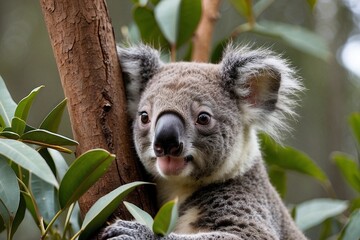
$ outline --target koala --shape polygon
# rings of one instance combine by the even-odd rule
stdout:
[[[146,45],[132,46],[128,48],[118,48],[118,53],[127,86],[128,108],[133,120],[133,133],[136,151],[144,167],[152,175],[157,185],[159,205],[178,197],[179,209],[179,218],[173,233],[163,237],[158,236],[145,226],[133,221],[118,220],[106,228],[101,237],[114,240],[127,239],[200,240],[210,239],[295,240],[307,239],[302,232],[297,228],[278,194],[270,182],[261,155],[257,133],[262,131],[270,135],[275,139],[279,139],[283,130],[287,130],[286,117],[295,115],[293,108],[297,105],[298,94],[303,88],[295,72],[287,62],[268,50],[252,50],[248,47],[236,47],[231,43],[224,52],[223,58],[219,64],[187,62],[165,63],[161,60],[159,52]]]

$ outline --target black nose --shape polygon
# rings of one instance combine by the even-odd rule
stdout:
[[[184,126],[183,122],[177,114],[171,113],[163,113],[158,119],[156,123],[155,132],[155,137],[153,146],[156,156],[159,157],[167,155],[174,156],[178,156],[182,153],[183,147],[183,143],[180,141],[184,133]]]

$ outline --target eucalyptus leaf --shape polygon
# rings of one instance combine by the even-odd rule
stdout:
[[[93,233],[105,223],[108,217],[112,214],[122,201],[135,187],[150,183],[142,182],[131,182],[133,183],[126,184],[119,187],[97,200],[94,205],[93,205],[85,216],[81,229],[81,233],[78,240],[82,240],[89,239],[92,233]]]
[[[176,45],[177,35],[178,37],[179,24],[178,24],[180,8],[181,0],[163,0],[156,6],[154,11],[155,15],[155,18],[157,23],[165,37],[172,45]]]
[[[1,114],[0,116],[0,133],[6,126],[6,124]]]
[[[111,154],[105,150],[101,149],[93,149],[83,154],[75,160],[69,168],[61,182],[59,190],[59,200],[61,208],[63,209],[67,207],[71,204],[76,201],[98,180],[106,171],[112,162],[115,158],[115,155]]]
[[[73,146],[79,144],[76,141],[69,138],[49,131],[42,129],[37,129],[26,132],[22,135],[20,139],[26,142],[43,146],[55,145],[62,146]]]
[[[22,135],[23,134],[26,127],[26,125],[25,121],[17,117],[14,117],[12,120],[11,127],[13,131],[19,135]]]
[[[56,173],[56,167],[54,161],[52,157],[48,151],[48,148],[40,148],[42,149],[38,150],[39,153],[43,158],[46,162],[47,164],[50,168],[55,176],[57,176]]]
[[[69,167],[66,161],[59,151],[51,149],[48,149],[48,151],[52,158],[55,165],[56,173],[57,176],[59,180],[62,180],[67,171]]]
[[[154,221],[150,214],[149,214],[135,205],[131,203],[124,201],[124,204],[127,209],[135,219],[138,222],[146,226],[150,229],[152,229],[153,223]]]
[[[346,154],[340,152],[336,152],[332,154],[332,158],[335,163],[346,180],[348,184],[354,188],[354,189],[360,193],[360,168],[352,158],[352,157]]]
[[[17,211],[14,219],[12,223],[11,229],[11,233],[10,234],[12,238],[19,226],[22,222],[24,218],[26,210],[26,204],[24,199],[22,195],[20,195],[20,200],[19,207]]]
[[[6,229],[6,227],[1,215],[0,216],[0,233]]]
[[[13,100],[9,92],[8,91],[3,79],[2,78],[0,75],[0,114],[6,126],[10,127],[11,124],[11,120],[14,116],[15,110],[17,105],[16,104]]]
[[[12,131],[2,131],[1,133],[0,131],[0,136],[10,139],[16,140],[20,138],[20,136],[16,133]]]
[[[261,140],[261,148],[264,154],[264,159],[268,165],[275,165],[281,168],[289,170],[293,170],[313,177],[318,180],[322,182],[328,181],[327,177],[323,171],[304,153],[293,148],[289,147],[282,147],[269,137],[264,134],[260,135]]]
[[[3,223],[5,226],[5,228],[9,229],[11,226],[11,220],[12,218],[9,212],[9,211],[6,206],[3,202],[1,198],[0,199],[0,218],[2,219]]]
[[[38,209],[45,222],[45,223],[49,223],[50,221],[55,215],[59,210],[59,204],[57,198],[57,192],[53,185],[50,184],[44,181],[36,176],[32,176],[31,181],[31,189],[36,202],[37,203]]]
[[[80,225],[82,221],[82,219],[80,215],[80,208],[78,203],[76,203],[73,209],[70,219],[70,224],[72,232],[76,232],[80,231]]]
[[[181,0],[179,12],[178,27],[177,26],[178,31],[177,33],[176,44],[177,48],[178,48],[191,39],[200,21],[202,11],[201,0]]]
[[[292,25],[279,22],[265,21],[264,20],[257,23],[252,31],[259,34],[281,39],[289,45],[296,49],[320,59],[327,61],[332,57],[332,55],[329,49],[328,45],[325,40],[318,35],[306,29],[299,26]]]
[[[0,214],[4,220],[5,224],[11,224],[15,216],[19,206],[20,198],[20,189],[17,180],[17,176],[4,158],[0,157],[0,206]]]
[[[40,224],[39,219],[37,215],[37,206],[35,206],[33,200],[32,202],[32,198],[28,193],[22,192],[22,195],[25,201],[27,210],[29,211],[33,219],[37,226],[41,226],[38,224]]]
[[[156,21],[154,14],[154,12],[150,9],[146,7],[141,7],[139,6],[134,9],[133,14],[134,20],[140,32],[142,41],[145,43],[153,45],[155,47],[160,46],[164,48],[168,47],[168,43],[160,29]]]
[[[248,18],[250,16],[251,12],[250,13],[251,6],[248,5],[252,3],[250,1],[242,0],[229,0],[229,1],[234,7],[237,11],[239,13],[244,17]]]
[[[6,157],[17,164],[24,168],[28,170],[42,179],[56,187],[58,187],[57,181],[54,175],[44,159],[41,156],[38,152],[25,144],[19,141],[8,139],[0,139],[0,154]]]
[[[17,106],[15,112],[14,116],[19,118],[25,121],[26,122],[30,108],[31,108],[33,101],[39,92],[41,88],[45,87],[44,86],[40,86],[31,91],[31,93],[20,101]]]
[[[277,166],[270,166],[268,172],[270,180],[273,185],[281,197],[282,198],[284,198],[286,193],[286,173],[284,169],[276,167]]]
[[[348,206],[348,201],[345,201],[333,199],[313,199],[299,204],[296,208],[296,216],[295,221],[298,227],[303,231],[315,226],[319,224],[328,218],[336,216],[340,214],[346,210]]]
[[[351,215],[348,223],[346,224],[344,232],[341,239],[344,240],[349,240],[360,239],[360,209],[359,209],[355,211],[351,214]]]
[[[354,136],[357,141],[357,142],[360,148],[360,113],[354,113],[352,114],[351,114],[348,120],[352,130]]]
[[[152,228],[154,233],[161,236],[165,236],[172,232],[176,224],[178,217],[178,201],[176,198],[175,200],[165,203],[160,209],[156,215],[154,219],[153,228]]]
[[[256,2],[256,3],[253,7],[253,9],[255,17],[259,17],[263,11],[264,11],[275,1],[273,0],[260,0]]]
[[[55,133],[57,132],[61,121],[64,110],[66,106],[67,100],[65,99],[57,105],[46,117],[40,125],[39,129],[44,129]]]
[[[211,63],[215,63],[215,64],[220,62],[222,57],[222,55],[226,47],[230,41],[228,38],[225,38],[217,43],[214,48],[211,55],[211,60],[210,58]]]
[[[309,5],[313,11],[313,8],[314,10],[317,2],[317,0],[306,0]]]

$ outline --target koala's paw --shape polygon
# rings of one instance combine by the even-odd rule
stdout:
[[[145,226],[141,224],[136,222],[130,221],[117,220],[116,222],[106,227],[104,232],[102,235],[101,239],[104,240],[108,239],[115,240],[131,240],[144,239],[155,240],[156,238],[153,232]]]

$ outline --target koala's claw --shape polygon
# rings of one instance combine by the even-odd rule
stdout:
[[[128,240],[145,239],[154,240],[156,239],[154,234],[145,226],[139,223],[131,221],[117,220],[115,223],[107,227],[102,235],[101,239],[104,240],[108,239],[115,240]]]

